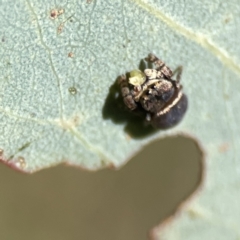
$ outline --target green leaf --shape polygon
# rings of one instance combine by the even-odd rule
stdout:
[[[63,162],[89,169],[97,169],[108,166],[120,167],[130,156],[151,140],[168,134],[173,131],[154,131],[151,127],[145,128],[140,118],[134,116],[121,107],[122,101],[121,97],[115,98],[119,91],[115,81],[119,75],[138,68],[141,59],[147,56],[149,52],[155,52],[168,62],[173,68],[184,62],[181,56],[174,62],[170,52],[164,50],[172,42],[171,38],[178,35],[150,13],[134,2],[129,1],[125,2],[117,1],[108,2],[94,1],[88,3],[84,1],[67,1],[61,4],[49,1],[11,1],[2,4],[0,9],[2,14],[1,29],[1,91],[0,108],[2,133],[0,139],[0,146],[4,152],[4,159],[10,164],[27,172],[33,172],[40,169]],[[4,14],[12,11],[15,9],[14,17],[10,14]],[[184,75],[183,81],[186,86],[187,82]],[[185,125],[179,125],[179,131]],[[162,31],[162,27],[166,27],[166,31]]]
[[[240,180],[239,152],[240,136],[238,120],[239,119],[240,59],[239,29],[240,23],[240,6],[236,0],[225,2],[219,0],[211,1],[155,1],[151,0],[119,1],[49,1],[0,1],[0,35],[1,39],[0,48],[0,88],[0,136],[1,160],[12,166],[27,172],[31,172],[63,162],[93,170],[109,166],[119,167],[137,151],[152,140],[174,134],[182,133],[194,136],[200,141],[207,155],[206,164],[206,177],[204,189],[198,199],[184,211],[179,220],[159,233],[167,239],[200,239],[204,237],[214,239],[240,239],[239,224],[240,208],[238,202],[240,198],[238,188]],[[189,109],[183,121],[175,128],[165,131],[155,131],[150,128],[145,128],[139,119],[120,108],[115,81],[119,75],[138,68],[141,60],[151,51],[162,59],[173,69],[183,65],[182,83],[189,100]]]

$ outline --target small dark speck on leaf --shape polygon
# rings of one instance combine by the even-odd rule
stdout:
[[[74,57],[74,53],[73,52],[69,52],[68,55],[68,57],[73,58]]]
[[[51,18],[54,19],[57,17],[57,12],[54,8],[54,10],[51,10],[50,15]]]
[[[225,18],[224,23],[227,24],[231,21],[231,18],[229,17],[227,18]]]
[[[28,146],[32,143],[28,142],[26,143],[21,147],[18,149],[19,152],[23,150],[28,147]]]
[[[129,42],[130,44],[131,40],[129,39],[127,39],[125,44],[122,44],[123,47],[126,48]]]
[[[75,95],[77,93],[77,89],[74,87],[69,87],[68,91],[69,91],[70,94]]]
[[[62,33],[64,25],[64,23],[62,23],[58,26],[57,31],[58,34]]]
[[[64,9],[52,9],[50,12],[50,17],[51,19],[55,19],[60,15],[64,13]]]

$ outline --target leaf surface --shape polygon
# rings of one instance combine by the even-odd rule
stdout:
[[[93,170],[109,166],[120,167],[127,159],[151,140],[173,134],[184,133],[196,137],[201,143],[207,155],[206,166],[207,171],[204,189],[199,197],[181,216],[171,227],[160,231],[162,239],[199,239],[204,237],[214,239],[235,239],[240,238],[239,226],[240,206],[237,201],[240,197],[239,191],[240,173],[239,156],[240,134],[238,121],[239,117],[240,61],[239,27],[240,23],[240,5],[234,0],[223,2],[219,0],[211,1],[129,1],[48,1],[12,0],[0,2],[1,23],[0,34],[1,39],[0,48],[0,88],[0,136],[1,160],[23,171],[31,172],[63,162]],[[138,68],[141,59],[147,56],[151,51],[162,59],[173,69],[180,65],[184,68],[182,79],[185,91],[189,99],[189,109],[183,121],[175,128],[165,131],[154,131],[150,128],[144,128],[137,118],[131,116],[119,107],[115,80],[121,74]]]

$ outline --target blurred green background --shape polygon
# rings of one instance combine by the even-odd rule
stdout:
[[[63,240],[68,239],[73,240],[77,239],[86,240],[145,240],[149,230],[165,218],[171,215],[179,204],[190,195],[199,184],[202,172],[201,153],[193,139],[180,136],[156,141],[140,152],[129,162],[118,171],[108,169],[96,172],[89,172],[79,169],[62,165],[41,171],[32,175],[26,175],[15,171],[0,163],[0,239],[7,240],[17,239],[46,240],[54,239]]]

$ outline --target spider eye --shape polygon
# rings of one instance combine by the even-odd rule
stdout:
[[[134,70],[130,72],[129,82],[130,84],[135,86],[143,84],[145,81],[145,74],[139,70]]]

